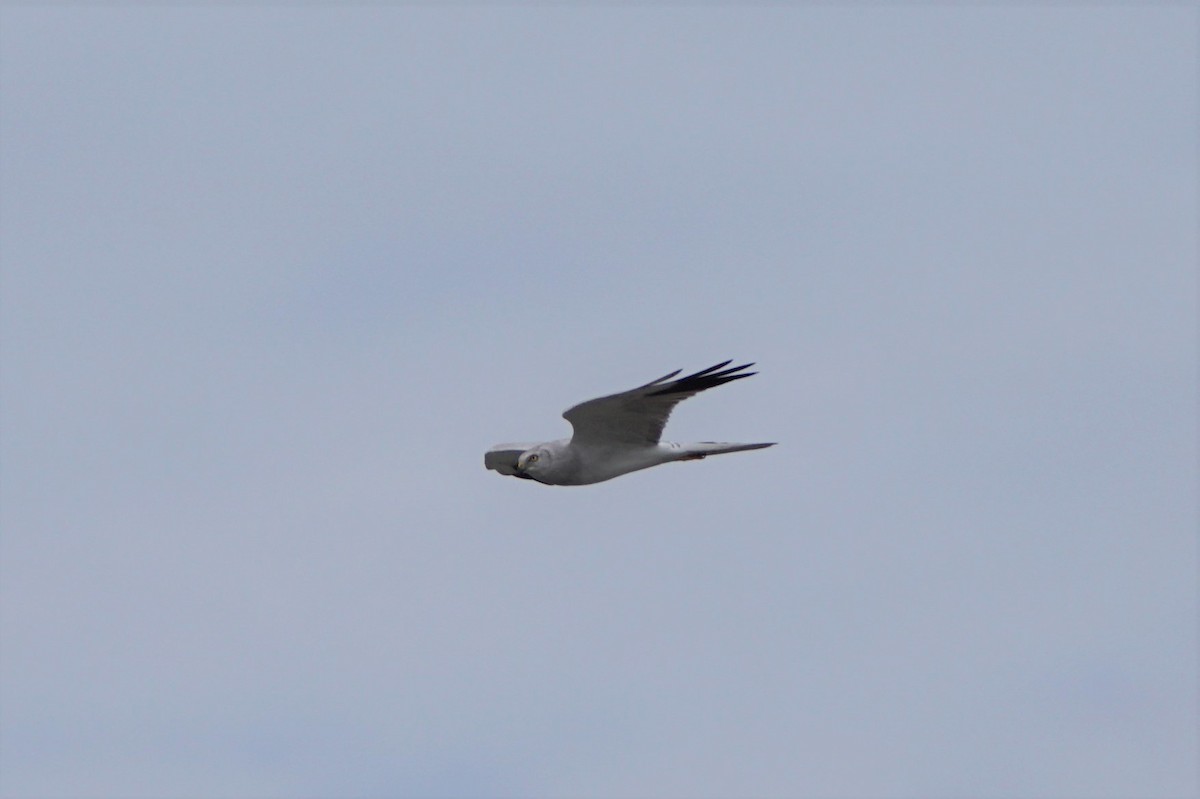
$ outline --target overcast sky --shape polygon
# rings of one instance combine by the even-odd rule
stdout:
[[[1189,797],[1197,793],[1196,421],[1197,9],[1190,7],[721,6],[200,6],[86,7],[0,9],[0,795],[6,798],[339,797]],[[567,436],[560,412],[575,402],[730,358],[758,361],[758,375],[688,400],[666,428],[670,440],[779,441],[773,449],[670,465],[589,487],[553,488],[484,471],[481,454],[494,443]]]

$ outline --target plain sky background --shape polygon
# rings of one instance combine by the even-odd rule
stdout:
[[[717,6],[122,6],[0,9],[0,527],[0,796],[43,797],[1191,797],[1197,793],[1196,419],[1197,9],[1187,6]],[[566,436],[561,411],[578,401],[728,358],[757,361],[760,374],[685,402],[666,429],[668,440],[780,441],[774,449],[663,467],[587,488],[550,488],[484,471],[481,454],[494,443]]]

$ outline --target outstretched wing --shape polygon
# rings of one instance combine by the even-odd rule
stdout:
[[[508,443],[494,446],[485,453],[485,467],[490,470],[497,470],[500,474],[521,477],[529,477],[517,471],[516,466],[520,454],[538,445],[534,443]]]
[[[679,370],[632,390],[587,401],[568,409],[562,416],[571,423],[574,430],[572,444],[593,445],[627,444],[648,445],[657,443],[673,408],[681,401],[701,391],[757,373],[741,371],[751,367],[751,363],[726,369],[729,360],[704,370],[673,381]]]

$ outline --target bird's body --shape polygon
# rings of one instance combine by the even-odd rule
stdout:
[[[670,411],[681,401],[703,390],[754,374],[741,371],[754,364],[725,369],[730,360],[713,367],[673,381],[677,371],[632,390],[584,402],[567,410],[563,415],[575,428],[572,438],[532,444],[500,444],[485,453],[485,466],[502,474],[531,479],[550,485],[583,485],[602,482],[627,473],[675,461],[701,459],[709,455],[770,447],[772,443],[745,444],[708,442],[681,444],[659,441]]]

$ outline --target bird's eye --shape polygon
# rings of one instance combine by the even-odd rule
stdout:
[[[527,459],[527,463],[533,463],[538,461],[539,455],[535,453],[530,455]]]

